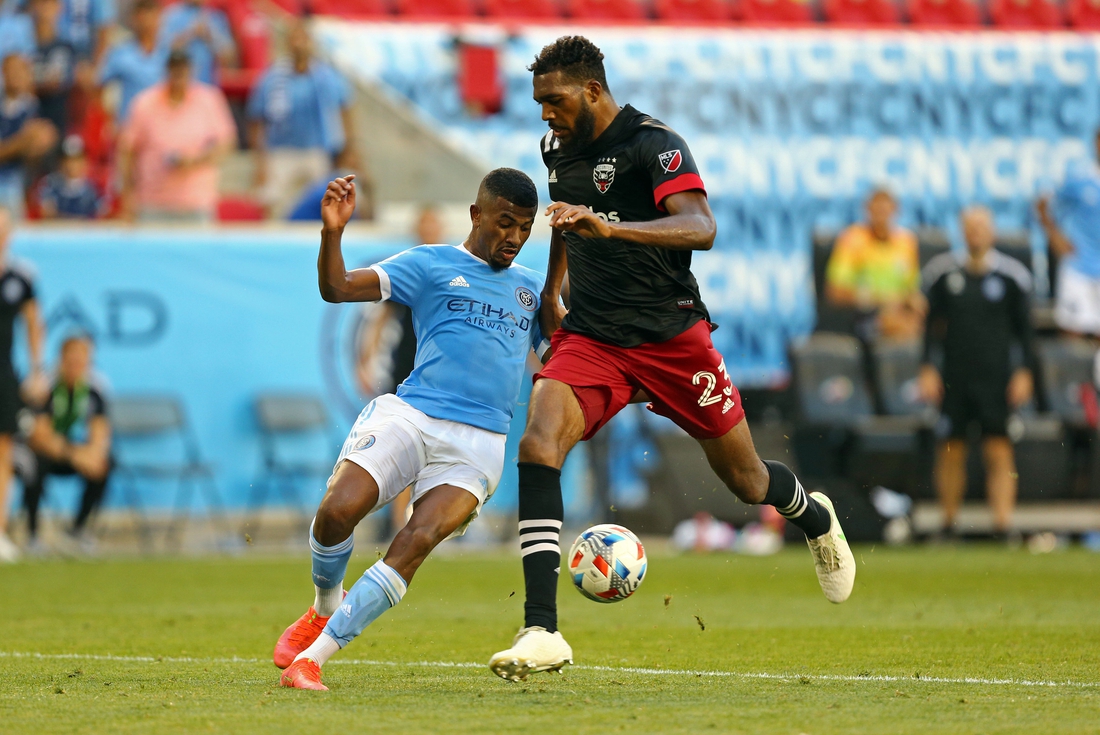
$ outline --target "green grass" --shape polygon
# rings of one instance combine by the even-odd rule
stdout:
[[[522,581],[519,560],[512,555],[448,555],[428,560],[405,599],[325,668],[328,694],[279,689],[269,656],[276,636],[311,600],[307,559],[264,558],[36,563],[0,568],[5,617],[0,652],[154,657],[150,660],[0,656],[0,733],[97,732],[288,732],[293,733],[544,732],[951,733],[1100,733],[1100,556],[1079,550],[1038,557],[987,546],[937,549],[856,548],[860,574],[852,600],[838,607],[826,603],[817,586],[807,551],[797,546],[771,558],[656,556],[641,591],[623,604],[600,606],[561,586],[562,624],[579,663],[563,676],[535,675],[525,684],[504,683],[480,665],[507,644],[521,621]],[[781,679],[724,676],[668,675],[582,667],[582,665],[788,675]],[[969,678],[1064,682],[1057,686],[929,681]],[[479,664],[465,668],[414,665],[424,660]],[[373,562],[373,552],[353,559],[352,574]]]

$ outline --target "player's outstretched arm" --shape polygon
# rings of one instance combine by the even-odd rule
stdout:
[[[670,216],[646,222],[606,222],[588,207],[555,202],[546,210],[550,217],[550,225],[556,230],[573,232],[584,237],[596,239],[613,238],[628,242],[676,250],[709,250],[713,245],[716,232],[715,221],[704,193],[694,190],[672,194],[663,200],[663,205]]]
[[[321,204],[321,213],[323,225],[318,263],[318,280],[321,296],[327,302],[336,303],[345,302],[378,301],[382,297],[379,275],[371,269],[346,270],[341,248],[342,233],[354,212],[356,198],[355,175],[350,175],[330,181]]]

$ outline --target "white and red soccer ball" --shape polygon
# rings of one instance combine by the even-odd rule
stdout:
[[[568,560],[568,569],[575,586],[585,596],[597,602],[610,603],[626,599],[640,586],[646,573],[647,561],[645,550],[638,538],[626,528],[612,524],[602,524],[591,527],[579,536],[570,549]]]

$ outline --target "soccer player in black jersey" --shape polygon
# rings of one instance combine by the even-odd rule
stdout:
[[[968,252],[964,258],[949,252],[939,255],[927,264],[922,279],[929,299],[923,364],[919,381],[921,393],[928,402],[941,405],[941,418],[936,428],[939,441],[935,462],[935,484],[944,515],[944,535],[953,535],[955,518],[965,493],[968,433],[974,423],[980,429],[987,480],[987,494],[997,534],[1009,533],[1017,486],[1014,452],[1007,428],[1010,411],[1027,403],[1033,393],[1033,378],[1030,368],[1034,363],[1030,317],[1031,276],[1024,264],[993,249],[995,234],[992,214],[984,207],[973,207],[962,213],[961,222]],[[1023,360],[1013,364],[1012,345],[1020,344]],[[934,366],[936,357],[942,358],[942,372]]]
[[[563,516],[559,469],[575,443],[590,438],[637,394],[648,397],[652,411],[668,417],[700,442],[715,473],[743,502],[771,504],[806,533],[824,594],[835,603],[848,598],[855,576],[854,561],[829,500],[820,493],[806,493],[790,469],[776,461],[762,462],[755,452],[738,392],[710,338],[711,322],[690,267],[692,251],[711,249],[716,227],[700,173],[684,140],[667,126],[627,105],[621,109],[608,90],[601,51],[584,37],[564,37],[544,48],[532,64],[534,95],[551,130],[540,143],[553,202],[547,210],[553,233],[541,314],[543,333],[552,336],[553,355],[535,381],[519,458],[519,530],[526,585],[525,623],[510,648],[492,656],[489,667],[504,679],[521,680],[533,671],[558,670],[572,659],[572,651],[557,629],[556,590],[561,561],[559,539]],[[564,314],[559,301],[568,268],[568,312]]]
[[[15,321],[20,315],[24,319],[32,369],[27,385],[28,390],[43,397],[49,386],[42,368],[41,349],[43,336],[32,276],[27,270],[8,260],[7,252],[12,224],[11,214],[6,208],[0,207],[0,562],[14,562],[20,557],[19,551],[6,534],[7,523],[8,495],[12,477],[12,456],[13,438],[17,431],[17,416],[22,406],[20,381],[16,373],[11,359]]]

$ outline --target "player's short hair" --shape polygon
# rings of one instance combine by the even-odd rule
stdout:
[[[132,7],[132,12],[160,10],[160,4],[159,0],[137,0]]]
[[[584,36],[563,36],[543,48],[528,69],[536,76],[556,71],[560,71],[569,79],[583,83],[592,80],[598,81],[604,89],[608,91],[608,86],[603,62],[604,56],[600,49]]]
[[[64,338],[60,346],[59,353],[64,354],[73,346],[79,343],[87,344],[90,347],[94,347],[95,343],[94,339],[90,333],[86,331],[78,330],[70,333]]]
[[[870,190],[865,201],[869,203],[879,198],[885,198],[891,201],[892,203],[897,204],[897,199],[891,190],[885,186],[879,186],[874,187]]]
[[[538,204],[538,194],[535,185],[529,176],[523,172],[512,168],[497,168],[486,175],[481,183],[481,188],[488,194],[494,197],[500,197],[517,206],[527,208],[536,208]]]

